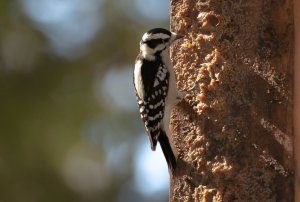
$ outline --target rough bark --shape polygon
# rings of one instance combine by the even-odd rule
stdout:
[[[185,39],[172,48],[172,57],[177,78],[179,88],[183,90],[192,87],[195,83],[197,88],[193,91],[174,109],[171,123],[175,144],[179,151],[179,157],[178,168],[171,178],[170,201],[293,201],[294,197],[293,138],[293,28],[293,7],[292,0],[264,0],[242,1],[228,0],[224,1],[216,0],[171,0],[171,30],[185,35]]]
[[[295,200],[296,202],[300,202],[300,148],[300,11],[300,1],[298,0],[294,0],[294,5],[295,37],[295,49],[294,62],[295,71],[294,81],[295,79],[294,86],[294,139],[294,145],[295,151],[294,149],[295,161]]]

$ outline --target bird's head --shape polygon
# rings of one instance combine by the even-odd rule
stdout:
[[[156,28],[150,30],[144,34],[141,41],[140,42],[140,49],[144,57],[153,58],[157,54],[161,53],[163,51],[168,49],[172,43],[178,39],[184,37],[175,33],[162,28]]]

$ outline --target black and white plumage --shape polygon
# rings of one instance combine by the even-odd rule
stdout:
[[[182,37],[165,29],[157,28],[148,31],[144,34],[140,43],[140,52],[136,59],[134,71],[134,84],[139,110],[151,143],[151,149],[155,150],[157,145],[157,141],[159,141],[167,162],[170,170],[173,171],[176,167],[176,163],[177,153],[173,144],[172,137],[170,134],[169,126],[170,114],[173,107],[176,103],[182,99],[182,95],[177,89],[173,67],[170,59],[169,48],[174,41]]]

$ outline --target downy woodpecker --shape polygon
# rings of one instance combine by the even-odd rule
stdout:
[[[169,128],[170,117],[172,108],[184,97],[183,93],[179,92],[177,88],[173,66],[171,62],[169,50],[171,44],[178,39],[183,38],[181,36],[162,28],[156,28],[150,30],[143,35],[140,44],[140,52],[136,58],[133,78],[139,110],[151,143],[151,148],[153,151],[156,149],[157,141],[159,141],[169,168],[172,172],[176,169],[177,153]]]

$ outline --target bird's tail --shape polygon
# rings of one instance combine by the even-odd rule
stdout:
[[[176,168],[177,165],[176,158],[173,151],[168,138],[166,134],[162,129],[160,132],[160,135],[158,136],[158,140],[162,149],[164,155],[166,159],[169,169],[173,172]]]

